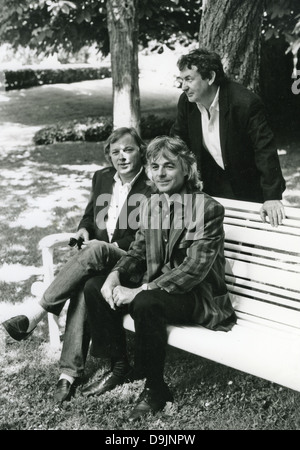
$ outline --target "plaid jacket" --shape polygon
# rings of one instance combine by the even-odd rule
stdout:
[[[208,195],[201,192],[194,192],[189,198],[190,202],[182,201],[180,208],[179,202],[174,201],[174,216],[169,232],[164,229],[164,222],[168,217],[163,207],[153,201],[153,195],[142,204],[140,216],[141,220],[140,227],[126,255],[122,257],[113,269],[119,272],[122,280],[140,283],[148,281],[150,289],[163,289],[170,293],[182,294],[182,301],[185,301],[186,294],[194,295],[196,299],[196,305],[193,317],[195,322],[211,329],[228,331],[237,320],[228,294],[225,279],[224,234],[223,227],[224,209],[222,205]]]

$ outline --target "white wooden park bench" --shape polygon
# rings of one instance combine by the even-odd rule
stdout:
[[[221,199],[217,200],[225,206],[225,218],[224,223],[225,235],[226,281],[238,319],[237,323],[230,332],[215,332],[199,326],[168,326],[168,343],[172,346],[295,390],[300,392],[300,209],[286,206],[286,218],[281,226],[274,228],[267,224],[262,223],[259,214],[260,204]],[[71,233],[46,236],[40,241],[39,246],[42,251],[44,272],[44,290],[53,278],[53,249],[68,244]],[[53,316],[49,314],[50,343],[54,346],[59,345],[59,331]],[[124,319],[124,328],[134,332],[134,323],[128,314]]]

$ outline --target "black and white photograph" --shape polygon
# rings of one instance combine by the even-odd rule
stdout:
[[[139,447],[198,446],[204,441],[200,431],[300,431],[300,0],[0,0],[0,240],[0,431],[100,431],[99,445]]]

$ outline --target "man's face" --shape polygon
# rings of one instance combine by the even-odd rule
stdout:
[[[113,165],[117,171],[122,181],[125,182],[131,181],[141,168],[142,164],[141,160],[141,156],[139,148],[134,139],[130,134],[126,134],[117,141],[111,144],[110,145],[110,153],[109,153]]]
[[[185,171],[182,169],[180,161],[170,154],[165,156],[161,155],[157,157],[157,159],[151,161],[150,168],[152,179],[160,193],[164,193],[170,195],[180,192],[185,183]]]
[[[196,66],[191,66],[191,69],[187,68],[187,67],[180,71],[180,77],[182,80],[182,88],[187,96],[189,101],[192,102],[202,103],[203,99],[207,96],[210,90],[210,85],[208,79],[203,79],[198,71]]]

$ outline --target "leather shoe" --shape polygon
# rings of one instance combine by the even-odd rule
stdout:
[[[99,380],[92,383],[83,388],[82,391],[83,395],[89,396],[97,394],[97,395],[101,395],[107,392],[112,390],[119,385],[129,382],[133,380],[132,375],[132,369],[130,368],[125,374],[121,374],[117,375],[110,371],[104,373],[103,377]]]
[[[54,395],[55,402],[62,403],[63,401],[67,401],[71,399],[72,395],[74,395],[75,391],[75,385],[76,381],[72,384],[66,379],[63,378],[58,381]]]
[[[5,321],[2,324],[5,329],[12,338],[18,341],[24,340],[26,339],[31,335],[35,328],[33,329],[29,332],[27,332],[28,326],[29,328],[29,322],[28,318],[24,315],[19,315]]]
[[[166,384],[162,388],[158,389],[150,389],[149,387],[145,387],[138,399],[137,403],[135,407],[132,411],[129,417],[129,421],[137,420],[150,413],[156,414],[155,413],[162,410],[165,406],[167,402],[173,402],[173,396]]]

